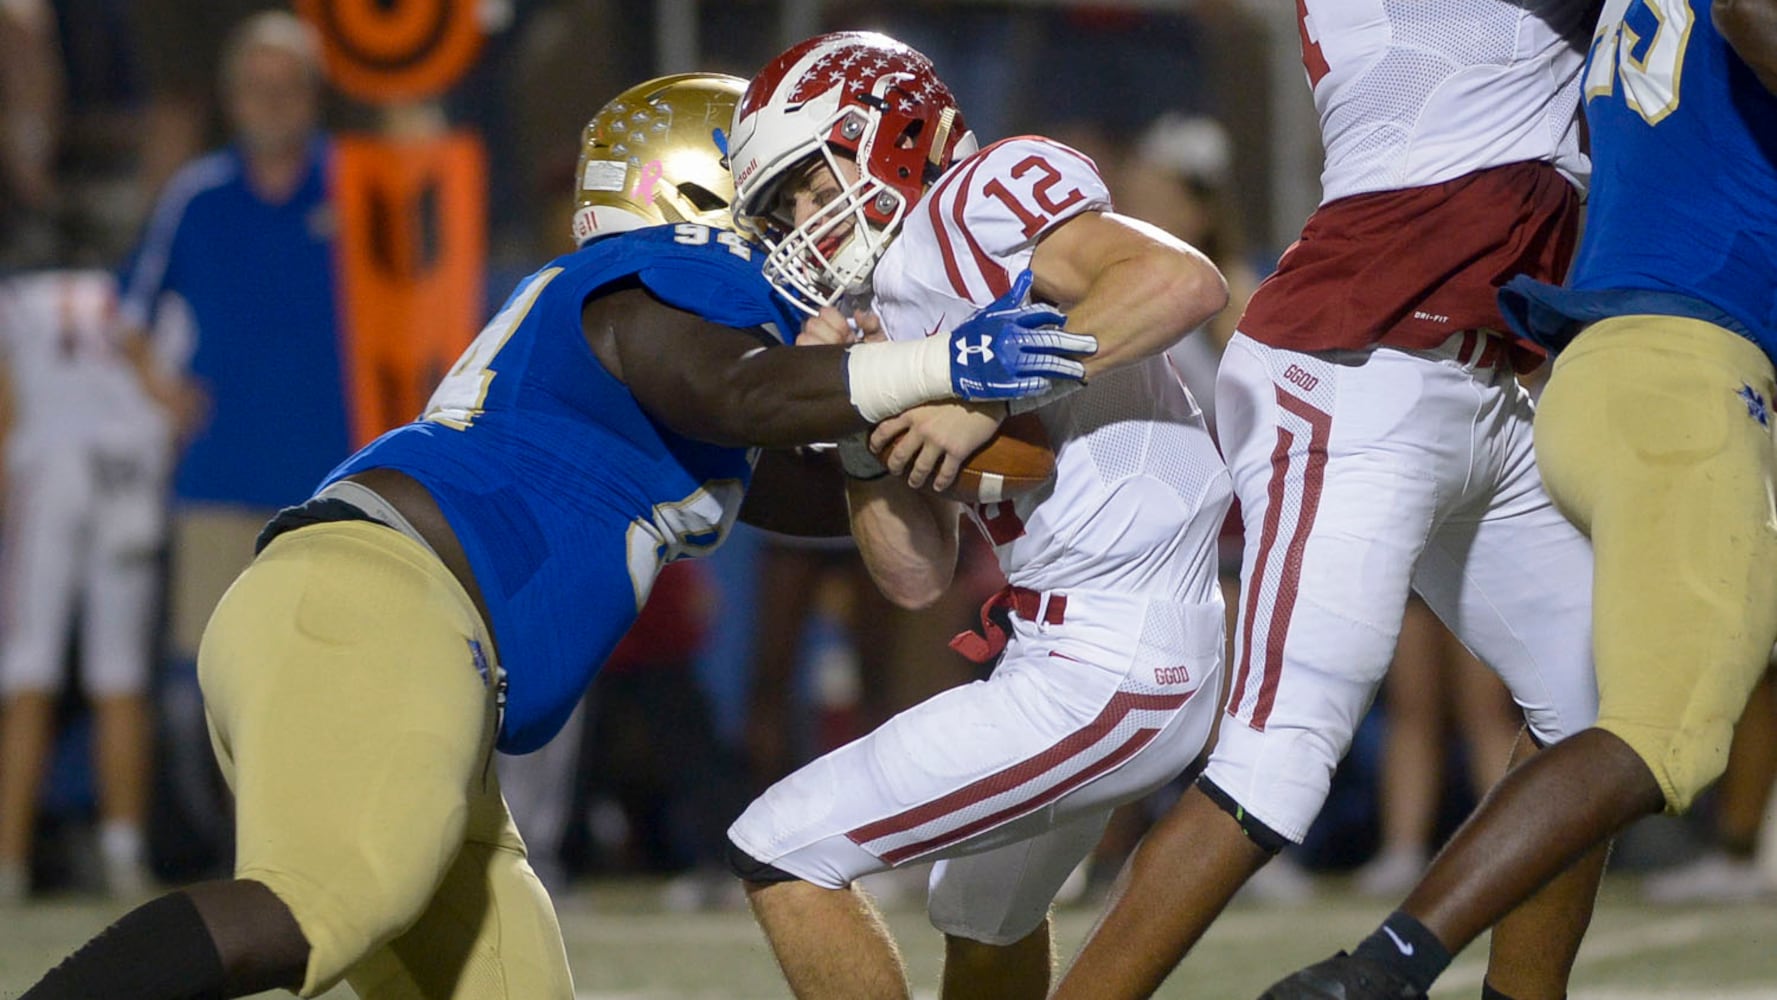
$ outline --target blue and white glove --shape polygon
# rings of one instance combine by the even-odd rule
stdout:
[[[957,398],[974,401],[1007,400],[1042,394],[1054,388],[1056,380],[1080,382],[1085,377],[1085,367],[1075,356],[1089,356],[1097,350],[1096,337],[1062,331],[1067,316],[1052,307],[1033,305],[1027,301],[1034,274],[1026,268],[1004,294],[949,332],[951,388]]]
[[[1026,269],[1005,293],[948,333],[911,340],[860,343],[848,348],[846,375],[851,402],[865,419],[873,424],[919,404],[950,398],[979,401],[1053,397],[1068,389],[1077,388],[1086,371],[1079,358],[1096,352],[1096,337],[1062,331],[1066,316],[1053,308],[1031,305],[1026,301],[1034,276]]]

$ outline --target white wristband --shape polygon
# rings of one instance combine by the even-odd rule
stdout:
[[[873,424],[919,404],[952,397],[948,337],[929,337],[914,341],[861,343],[848,348],[847,371],[851,402],[865,419]]]

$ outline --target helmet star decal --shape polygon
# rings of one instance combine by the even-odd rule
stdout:
[[[865,58],[854,49],[828,51],[809,67],[789,96],[790,103],[803,103],[849,81],[861,84],[872,83],[884,76],[895,74],[921,81],[911,92],[893,87],[885,97],[898,110],[907,111],[915,100],[929,99],[943,87],[930,74],[929,65],[914,53],[893,53]],[[854,73],[854,68],[861,66],[861,71]]]
[[[950,163],[976,148],[953,96],[924,55],[889,36],[867,32],[840,32],[810,38],[779,55],[746,86],[730,137],[737,192],[736,223],[769,245],[765,276],[800,308],[812,312],[867,284],[870,271],[896,233],[907,210]],[[814,216],[794,224],[771,209],[780,185],[816,158],[823,158],[834,176],[855,176]]]

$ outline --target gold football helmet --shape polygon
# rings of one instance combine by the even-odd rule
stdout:
[[[579,244],[595,236],[653,225],[693,222],[724,229],[732,229],[733,182],[725,163],[725,136],[747,81],[716,73],[687,73],[653,79],[626,90],[598,111],[584,128],[578,168],[573,234]]]

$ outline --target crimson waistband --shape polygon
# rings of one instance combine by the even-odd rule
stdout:
[[[1051,626],[1064,623],[1068,595],[1060,592],[1045,593],[1028,588],[1008,584],[992,596],[982,605],[979,615],[980,631],[966,631],[954,636],[949,645],[961,655],[975,663],[987,663],[1002,653],[1009,640],[1006,629],[999,619],[1001,612],[1009,612],[1029,621],[1040,621]]]

